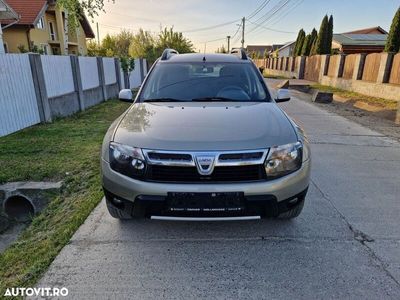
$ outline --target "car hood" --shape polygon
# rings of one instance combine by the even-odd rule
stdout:
[[[237,103],[232,102],[226,103],[217,102],[213,103],[187,102],[183,103],[138,103],[133,105],[121,121],[113,136],[115,142],[146,149],[165,150],[183,150],[200,151],[223,150],[241,150],[258,149],[295,142],[297,138],[294,128],[279,107],[274,103],[261,102]]]

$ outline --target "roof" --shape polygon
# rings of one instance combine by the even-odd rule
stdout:
[[[85,14],[83,12],[81,15],[80,23],[84,31],[87,38],[95,38],[95,35]]]
[[[270,45],[247,45],[247,47],[246,49],[248,53],[253,52],[257,52],[264,53],[265,51],[269,52],[272,48],[272,46]]]
[[[381,27],[379,26],[375,26],[377,27],[373,27],[362,29],[356,30],[344,33],[345,34],[388,34],[388,32]]]
[[[158,62],[164,63],[168,63],[173,62],[171,63],[180,62],[191,62],[189,63],[197,62],[201,63],[202,62],[204,57],[206,58],[206,62],[212,62],[235,63],[241,63],[252,62],[249,60],[244,60],[240,59],[237,55],[227,54],[210,54],[192,53],[189,53],[185,54],[181,54],[173,55],[167,60],[160,61]]]
[[[35,24],[39,16],[44,12],[47,7],[47,1],[45,0],[6,0],[7,3],[20,17],[18,24],[23,25],[30,25]],[[7,24],[12,22],[12,20],[7,20],[3,22],[3,24]]]
[[[0,0],[0,20],[10,20],[14,19],[14,20],[18,19],[19,16],[18,15],[4,0]]]
[[[333,40],[338,43],[342,45],[374,46],[384,46],[386,42],[388,34],[382,35],[384,34],[333,34]]]
[[[291,41],[293,42],[289,42],[284,45],[277,50],[280,51],[295,44],[295,41]]]

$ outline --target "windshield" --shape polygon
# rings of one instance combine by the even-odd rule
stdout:
[[[205,63],[164,63],[157,65],[149,76],[139,98],[140,101],[236,101],[270,101],[270,97],[260,75],[256,73],[257,69],[252,64],[234,63]]]

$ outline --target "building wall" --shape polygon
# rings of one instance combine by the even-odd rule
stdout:
[[[23,45],[28,52],[30,48],[28,40],[27,32],[29,32],[29,38],[31,43],[41,48],[41,46],[46,45],[48,50],[48,54],[58,54],[62,53],[63,49],[61,49],[60,40],[63,36],[64,33],[58,30],[57,21],[53,9],[50,8],[44,15],[44,29],[30,28],[33,26],[22,26],[14,25],[4,30],[3,37],[4,41],[7,45],[8,51],[11,53],[19,53],[18,45]],[[69,42],[71,43],[68,47],[68,54],[87,55],[86,37],[82,26],[80,25],[76,33],[69,33]],[[53,25],[53,28],[56,34],[56,40],[51,42],[50,31],[50,21]],[[52,48],[58,48],[58,53],[53,51]]]
[[[27,50],[29,49],[28,38],[27,33],[28,27],[17,26],[13,26],[3,30],[3,39],[5,44],[7,44],[8,51],[11,53],[18,53],[20,52],[18,48],[19,45],[22,45]]]

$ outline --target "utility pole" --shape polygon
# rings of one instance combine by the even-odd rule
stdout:
[[[97,36],[98,46],[100,46],[100,41],[99,30],[99,26],[98,22],[96,23],[97,27]]]
[[[245,35],[245,17],[243,17],[242,20],[242,38],[241,45],[242,43],[242,48],[244,48],[245,39],[244,41]]]
[[[230,40],[231,36],[227,36],[227,52],[230,53]]]

